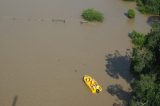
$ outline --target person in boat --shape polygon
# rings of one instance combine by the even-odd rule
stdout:
[[[90,78],[86,78],[86,81],[89,82],[90,82]]]
[[[94,80],[91,80],[91,85],[94,85],[95,84]]]

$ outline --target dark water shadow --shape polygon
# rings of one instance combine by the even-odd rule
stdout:
[[[18,100],[18,96],[14,96],[13,101],[11,106],[16,106]]]
[[[130,60],[130,56],[131,52],[129,48],[128,50],[127,48],[126,53],[125,55],[121,55],[117,49],[114,54],[108,54],[106,57],[106,64],[107,62],[106,67],[106,73],[112,77],[116,79],[120,79],[118,78],[121,77],[126,80],[126,81],[130,83],[131,82],[133,78],[129,70],[130,70],[130,62],[131,64]]]
[[[122,103],[120,104],[114,103],[113,106],[128,106],[128,102],[130,101],[131,97],[131,92],[128,92],[124,91],[121,85],[115,84],[117,85],[112,85],[108,86],[107,91],[113,96],[117,96],[121,101],[122,99]]]
[[[160,16],[150,16],[147,20],[147,24],[151,26],[153,26],[155,23],[160,24]]]
[[[125,11],[124,16],[126,16],[128,19],[128,13],[126,12]]]

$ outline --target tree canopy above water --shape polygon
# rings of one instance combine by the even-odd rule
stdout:
[[[160,15],[160,0],[137,0],[137,5],[139,6],[139,10],[143,13],[147,13],[151,14]]]
[[[131,101],[130,106],[160,106],[160,30],[159,25],[155,27],[157,28],[153,28],[151,32],[146,35],[142,37],[142,34],[141,34],[137,32],[130,33],[134,35],[131,36],[139,36],[137,37],[131,37],[134,42],[132,43],[136,44],[135,48],[133,49],[132,60],[131,70],[134,74],[136,79],[135,80],[132,84],[133,92],[134,93]],[[143,37],[143,43],[138,43],[138,46],[136,42],[142,41],[138,39],[142,39]]]

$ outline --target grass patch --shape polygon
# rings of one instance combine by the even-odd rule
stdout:
[[[103,14],[100,12],[94,9],[87,9],[82,12],[82,17],[86,20],[91,22],[95,21],[99,22],[103,22],[104,18]]]

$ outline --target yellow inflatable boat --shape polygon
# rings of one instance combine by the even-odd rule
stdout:
[[[102,87],[97,83],[98,82],[94,80],[91,76],[87,75],[86,74],[83,78],[83,79],[85,83],[89,88],[91,91],[91,92],[95,94],[96,93],[100,93],[98,92],[102,91]]]

